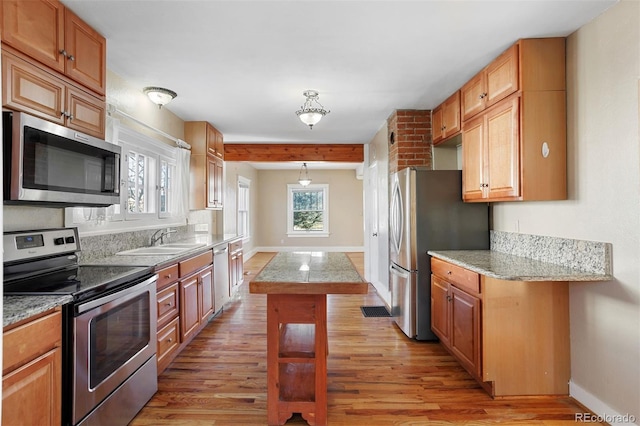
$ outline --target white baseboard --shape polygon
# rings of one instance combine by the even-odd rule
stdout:
[[[620,425],[638,425],[639,418],[640,414],[623,413],[619,413],[605,403],[589,392],[572,381],[569,381],[569,390],[570,396],[596,414],[589,419],[576,419],[576,422],[581,423],[605,422],[613,426]]]
[[[328,247],[288,246],[266,246],[253,249],[257,252],[288,252],[301,251],[305,252],[314,251],[337,252],[364,252],[364,246],[340,246]]]

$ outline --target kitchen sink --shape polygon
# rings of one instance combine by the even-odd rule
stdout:
[[[157,246],[147,247],[143,247],[119,252],[115,255],[151,256],[174,255],[191,250],[196,248],[205,246],[205,243],[171,243]]]

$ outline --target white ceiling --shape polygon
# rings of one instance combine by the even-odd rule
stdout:
[[[179,96],[165,107],[184,120],[207,120],[224,134],[225,142],[324,143],[368,143],[395,109],[432,109],[518,38],[566,36],[614,4],[618,0],[501,0],[382,1],[314,0],[285,1],[147,0],[62,0],[65,4],[108,39],[107,67],[136,87],[160,86],[175,90]],[[304,101],[302,91],[313,88],[320,92],[320,101],[332,112],[310,131],[294,114]]]

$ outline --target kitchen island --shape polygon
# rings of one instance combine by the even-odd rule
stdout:
[[[369,284],[363,280],[348,257],[344,253],[324,252],[283,252],[276,255],[255,277],[250,283],[250,293],[267,294],[267,419],[269,425],[282,425],[295,413],[299,413],[311,425],[327,425],[327,328],[326,294],[367,294]]]

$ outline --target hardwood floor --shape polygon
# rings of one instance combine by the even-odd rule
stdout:
[[[370,286],[369,295],[329,295],[327,300],[329,349],[328,364],[328,425],[442,425],[455,424],[478,425],[490,424],[549,425],[575,424],[575,414],[587,411],[569,397],[526,397],[491,399],[439,343],[411,341],[396,327],[391,318],[364,318],[360,310],[361,305],[383,305],[374,288]],[[265,425],[266,418],[266,296],[249,294],[247,283],[274,254],[258,253],[245,263],[245,284],[241,285],[238,296],[200,333],[159,378],[158,392],[129,425]],[[362,274],[363,260],[361,252],[349,255]],[[298,415],[294,415],[286,425],[299,425],[307,423]]]

